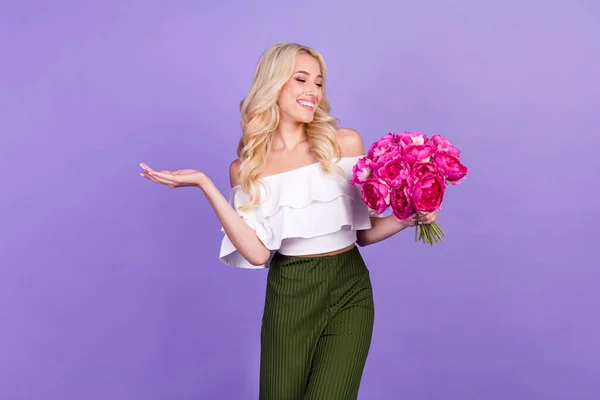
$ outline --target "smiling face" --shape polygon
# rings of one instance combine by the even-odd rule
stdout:
[[[302,53],[297,58],[292,75],[282,88],[280,92],[278,102],[281,112],[281,118],[290,122],[303,123],[308,123],[312,121],[314,117],[314,113],[323,95],[323,86],[324,82],[319,62],[315,58],[308,54]]]

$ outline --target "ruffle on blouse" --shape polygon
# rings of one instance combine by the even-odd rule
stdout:
[[[334,172],[326,174],[319,164],[313,164],[290,171],[265,177],[262,181],[266,188],[260,187],[262,202],[256,207],[247,211],[242,211],[238,208],[250,200],[239,185],[231,189],[229,202],[248,225],[254,230],[261,241],[272,253],[281,247],[282,241],[287,238],[309,238],[329,234],[344,229],[358,230],[371,228],[370,217],[371,213],[362,200],[360,190],[349,183],[348,167],[340,162],[340,166],[344,169],[344,176]],[[270,262],[256,267],[242,257],[225,234],[222,241],[220,260],[229,266],[254,269],[267,268]],[[354,163],[350,162],[349,166],[350,172]],[[346,158],[344,162],[353,161]]]

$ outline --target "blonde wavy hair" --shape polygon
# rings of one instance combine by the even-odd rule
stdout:
[[[250,91],[240,103],[242,136],[237,149],[237,155],[241,162],[239,174],[240,184],[243,190],[250,198],[249,202],[240,208],[247,210],[257,205],[260,197],[258,177],[266,162],[272,147],[273,137],[280,120],[280,111],[278,100],[281,89],[292,76],[297,58],[300,54],[307,54],[315,58],[319,63],[324,82],[326,78],[326,67],[323,57],[317,50],[295,43],[281,43],[273,44],[263,52],[257,64]],[[327,174],[337,168],[334,160],[338,161],[341,157],[341,148],[337,138],[337,120],[330,113],[331,107],[326,97],[324,83],[322,97],[315,112],[313,121],[305,125],[307,141]]]

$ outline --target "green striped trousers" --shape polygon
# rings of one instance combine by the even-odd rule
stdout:
[[[275,252],[268,271],[265,305],[261,331],[260,386],[260,400],[348,400],[357,399],[360,383],[370,346],[374,320],[374,305],[369,272],[357,247],[339,254],[317,257],[305,257],[287,256]]]

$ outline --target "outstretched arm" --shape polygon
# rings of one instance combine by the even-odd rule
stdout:
[[[414,226],[418,223],[429,224],[435,221],[437,215],[435,214],[424,214],[418,215],[414,221],[399,221],[392,215],[384,217],[370,217],[371,228],[357,231],[357,239],[356,243],[360,246],[367,246],[384,240],[392,236],[408,227]],[[338,137],[342,146],[344,156],[361,156],[367,153],[360,135],[357,131],[346,128],[342,128],[338,130]]]
[[[253,229],[245,222],[209,178],[203,173],[195,170],[163,171],[155,171],[142,162],[141,166],[147,171],[141,175],[156,182],[172,187],[191,186],[201,188],[208,201],[214,210],[225,232],[234,246],[248,262],[256,266],[262,265],[267,262],[271,254],[258,237]],[[239,161],[235,160],[230,167],[230,182],[232,187],[238,183]]]

